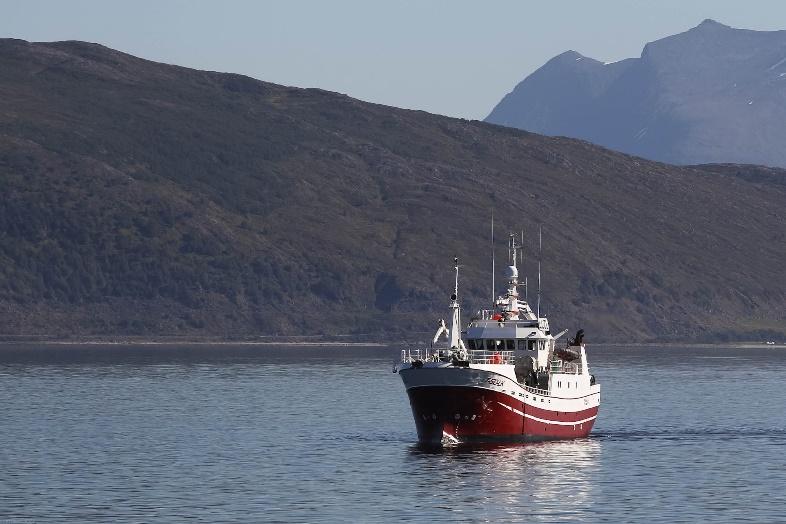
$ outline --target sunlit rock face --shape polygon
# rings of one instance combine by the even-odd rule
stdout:
[[[685,164],[730,162],[786,166],[786,58],[786,31],[756,31],[732,28],[711,20],[706,20],[689,31],[648,43],[639,57],[606,64],[570,51],[556,57],[525,79],[493,109],[485,121],[545,134],[580,138],[624,152],[669,163]]]

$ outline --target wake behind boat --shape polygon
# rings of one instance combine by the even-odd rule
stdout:
[[[401,360],[394,369],[401,377],[409,397],[420,443],[427,444],[503,441],[528,441],[587,437],[591,431],[598,413],[600,401],[600,386],[589,372],[582,330],[562,348],[555,343],[567,330],[552,336],[547,318],[533,312],[526,300],[519,300],[516,258],[518,248],[511,234],[509,245],[508,287],[506,293],[496,299],[491,310],[481,310],[462,333],[458,295],[458,259],[454,259],[455,285],[450,304],[451,324],[449,330],[442,320],[432,346],[444,335],[448,338],[447,348],[403,350]]]

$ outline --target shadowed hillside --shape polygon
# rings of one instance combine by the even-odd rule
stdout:
[[[616,153],[577,140],[545,137],[517,130],[366,103],[322,90],[283,87],[236,75],[204,72],[146,61],[96,45],[77,42],[45,43],[0,39],[0,335],[199,335],[222,336],[364,333],[381,336],[431,330],[449,300],[453,255],[461,257],[465,316],[488,303],[490,277],[489,216],[493,207],[499,232],[524,228],[531,244],[524,270],[534,282],[536,230],[544,226],[544,308],[556,329],[584,327],[592,340],[774,336],[786,333],[786,177],[783,171],[745,166],[674,167]],[[500,234],[498,258],[503,259],[504,235]]]

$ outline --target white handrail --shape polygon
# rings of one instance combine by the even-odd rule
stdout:
[[[513,351],[477,350],[466,350],[468,362],[475,364],[514,364]],[[401,362],[412,362],[416,360],[434,362],[450,357],[453,351],[444,349],[439,350],[416,348],[414,349],[402,350]]]
[[[534,387],[523,385],[524,389],[532,393],[537,394],[544,396],[550,396],[550,394],[548,390],[536,388]]]

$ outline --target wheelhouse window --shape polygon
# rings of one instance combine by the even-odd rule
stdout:
[[[467,343],[468,347],[471,350],[476,350],[475,339],[468,339]]]
[[[527,345],[525,340],[518,340],[517,342],[518,348],[519,350],[523,350],[527,348],[526,347]]]
[[[515,340],[509,339],[505,341],[506,343],[506,348],[507,350],[511,350],[515,349]]]

